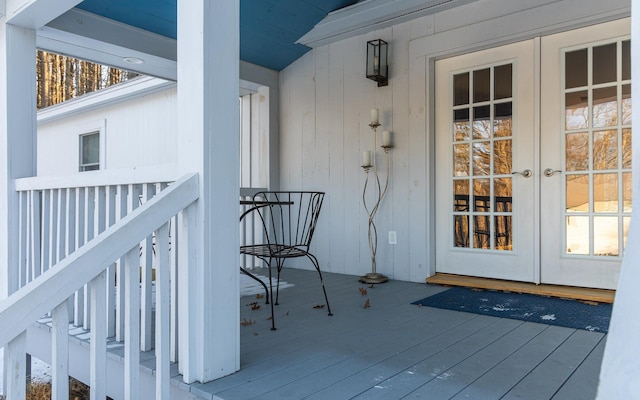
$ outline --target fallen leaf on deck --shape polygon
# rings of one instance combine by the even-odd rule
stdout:
[[[253,303],[251,307],[252,310],[256,310],[260,309],[260,305],[256,302],[257,303]]]
[[[265,298],[264,297],[264,295],[258,293],[257,295],[256,293],[256,298],[259,299]]]
[[[244,319],[239,323],[243,326],[247,326],[251,325],[255,323],[255,321],[247,320],[246,318],[242,318]]]
[[[266,320],[268,321],[272,319],[272,318],[270,315]]]
[[[317,304],[312,307],[316,309],[321,309],[325,307],[325,305],[323,304]]]
[[[368,293],[367,289],[360,287],[359,290],[361,295],[363,296],[367,294]]]
[[[374,284],[370,284],[369,288],[374,288]]]
[[[370,308],[370,301],[371,300],[367,299],[363,307],[363,308],[368,309],[366,308]]]

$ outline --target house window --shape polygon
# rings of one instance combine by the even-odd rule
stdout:
[[[97,131],[92,132],[80,135],[79,140],[80,157],[79,164],[79,170],[80,172],[96,170],[100,170],[100,132]]]

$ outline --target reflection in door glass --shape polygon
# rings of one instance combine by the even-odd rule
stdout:
[[[586,129],[588,126],[588,91],[581,91],[577,92],[565,93],[565,129],[569,130],[582,129]]]
[[[583,49],[569,51],[564,53],[565,79],[564,101],[565,133],[565,224],[566,254],[608,257],[618,257],[622,254],[627,234],[626,226],[631,214],[632,183],[631,168],[631,109],[630,40],[618,40]]]
[[[589,224],[589,217],[585,216],[566,216],[566,251],[568,254],[579,255],[586,255],[590,254],[589,242],[589,233],[590,229]]]
[[[586,171],[589,167],[589,140],[587,132],[581,132],[577,133],[570,133],[566,134],[565,152],[566,154],[566,171]]]
[[[592,110],[593,126],[595,128],[614,126],[618,123],[617,113],[618,109],[617,96],[617,87],[609,87],[605,88],[593,89],[593,106]]]
[[[512,115],[513,77],[511,64],[503,64],[477,70],[472,70],[454,75],[452,88],[454,100],[452,111],[453,119],[452,136],[453,171],[452,169],[453,197],[452,207],[454,231],[453,246],[459,248],[466,248],[509,251],[513,250],[513,193],[511,172],[513,156],[512,151],[514,136]]]

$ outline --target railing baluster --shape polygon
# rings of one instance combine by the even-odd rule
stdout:
[[[58,224],[58,190],[54,189],[50,191],[50,214],[48,231],[49,233],[49,240],[48,244],[49,248],[49,256],[47,265],[47,269],[52,267],[56,263],[57,259]]]
[[[56,263],[62,259],[67,256],[66,249],[66,243],[67,211],[68,207],[67,200],[67,189],[58,189],[58,213],[57,234]]]
[[[68,398],[69,392],[69,380],[68,376],[69,372],[69,334],[69,315],[68,302],[65,301],[52,310],[52,360],[52,400],[64,400]]]
[[[170,287],[170,270],[171,258],[169,246],[169,223],[165,223],[156,233],[157,245],[157,257],[158,261],[156,269],[156,320],[155,327],[156,381],[156,400],[169,400],[170,378]]]
[[[141,286],[141,351],[148,351],[152,349],[152,272],[153,250],[153,238],[150,234],[141,244],[141,268],[140,278]],[[154,196],[155,188],[153,184],[144,184],[142,187],[142,201],[143,203],[149,200]]]
[[[174,216],[171,220],[170,232],[171,236],[170,282],[171,286],[170,291],[171,296],[170,325],[171,329],[170,346],[171,362],[178,362],[179,355],[178,334],[178,295],[179,279],[177,271],[178,250],[178,230],[177,228],[178,218]]]
[[[106,272],[105,270],[91,281],[91,322],[90,343],[90,393],[92,399],[104,399],[106,396],[106,334],[107,330],[105,317],[106,311]]]
[[[116,293],[115,289],[116,265],[114,262],[107,270],[107,337],[113,337],[116,333]],[[106,226],[110,227],[116,222],[116,209],[117,187],[113,185],[109,185],[106,190],[106,211],[107,215],[105,220]]]
[[[87,243],[92,240],[95,235],[97,211],[96,208],[98,202],[97,195],[97,187],[87,187],[87,194],[85,198],[86,203],[85,208],[85,239],[84,243]],[[84,322],[83,326],[85,330],[91,329],[91,314],[92,310],[90,306],[91,298],[91,291],[92,287],[89,283],[84,286],[85,291],[84,298]]]
[[[77,249],[84,245],[85,236],[84,233],[85,228],[86,188],[78,188],[76,191],[76,228],[75,233],[76,243],[75,248]],[[74,325],[79,326],[84,325],[84,294],[85,292],[84,287],[76,291],[74,309]]]
[[[125,304],[124,299],[124,292],[125,272],[124,268],[125,260],[124,256],[119,259],[117,269],[116,277],[117,281],[116,314],[116,341],[121,342],[124,340],[124,325],[125,317],[124,308]],[[130,204],[129,199],[129,195],[131,192],[131,185],[120,185],[119,187],[118,200],[116,205],[117,209],[117,219],[119,220],[126,216],[129,209],[128,204]]]
[[[125,400],[134,400],[138,399],[140,345],[139,334],[140,324],[139,313],[140,305],[139,282],[139,247],[135,246],[125,256],[125,338],[124,368]]]
[[[42,211],[42,228],[39,234],[41,235],[41,261],[40,270],[37,276],[38,276],[49,268],[50,258],[50,250],[49,241],[51,236],[49,235],[51,220],[50,222],[51,206],[51,190],[43,190]]]
[[[31,239],[32,243],[31,250],[31,275],[29,281],[34,279],[40,275],[40,269],[42,256],[41,251],[41,238],[40,234],[41,230],[42,191],[37,191],[35,190],[31,192],[31,207],[32,211],[30,227]]]
[[[11,400],[18,399],[24,399],[26,395],[26,330],[11,341],[5,346],[4,363],[6,378],[6,386],[5,390],[6,398]]]
[[[66,256],[74,252],[76,248],[76,223],[77,189],[73,188],[69,188],[67,191],[67,208],[68,206],[66,225],[66,239],[65,256]],[[74,305],[75,295],[69,299],[69,312],[70,320],[74,315]]]
[[[19,287],[23,287],[27,282],[27,274],[28,266],[27,262],[28,244],[28,233],[27,216],[29,212],[28,204],[27,200],[28,192],[19,192],[19,216],[20,220],[19,225],[19,236],[18,240],[19,252],[19,270],[18,274],[19,278]]]

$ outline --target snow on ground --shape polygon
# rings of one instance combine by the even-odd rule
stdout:
[[[34,357],[32,357],[32,368],[31,373],[33,381],[44,382],[51,382],[51,368],[49,365]],[[4,394],[3,382],[4,356],[4,348],[0,348],[0,395]]]

